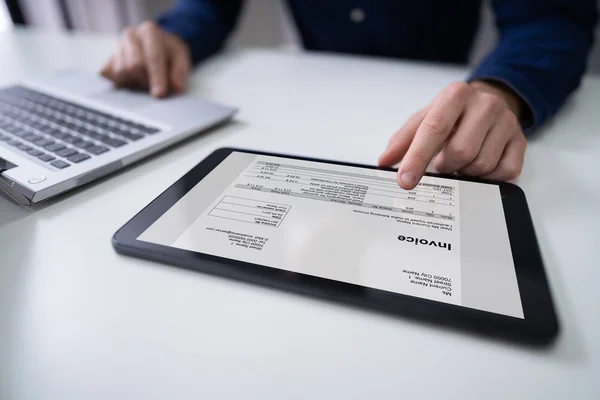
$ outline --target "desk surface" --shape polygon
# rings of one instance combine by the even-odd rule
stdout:
[[[517,182],[527,194],[563,330],[554,348],[535,350],[204,275],[116,255],[111,246],[111,235],[126,221],[215,148],[231,145],[373,164],[388,139],[413,110],[427,102],[448,82],[464,78],[466,69],[383,60],[261,51],[232,52],[201,67],[190,80],[192,93],[242,108],[235,122],[212,133],[198,137],[117,174],[33,209],[22,208],[0,195],[0,399],[34,399],[275,398],[347,398],[600,399],[600,223],[600,111],[600,79],[588,78],[554,123],[530,141],[524,173]],[[113,49],[115,38],[15,32],[0,35],[0,85],[35,73],[74,67],[95,71]]]

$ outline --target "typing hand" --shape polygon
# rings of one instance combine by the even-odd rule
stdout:
[[[379,159],[379,166],[391,166],[401,161],[397,177],[398,184],[405,189],[412,189],[418,184],[430,162],[439,172],[449,174],[457,172],[461,174],[482,177],[495,180],[511,180],[519,175],[523,166],[526,142],[517,118],[522,101],[507,88],[482,81],[475,81],[470,84],[459,82],[452,83],[440,92],[429,105],[412,116],[408,120],[392,137],[386,149]]]
[[[137,27],[125,29],[117,51],[102,68],[100,72],[103,76],[113,81],[116,86],[133,88],[145,90],[150,90],[153,96],[158,98],[166,96],[170,91],[181,92],[185,89],[187,77],[191,65],[188,47],[183,40],[176,36],[162,30],[153,22],[147,21]]]

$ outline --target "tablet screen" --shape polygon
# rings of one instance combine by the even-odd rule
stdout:
[[[522,318],[523,312],[499,188],[494,185],[425,176],[414,190],[406,191],[398,186],[393,172],[239,152],[233,152],[144,232],[140,235],[139,240],[213,255],[411,296]]]

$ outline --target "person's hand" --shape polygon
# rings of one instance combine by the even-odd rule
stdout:
[[[185,89],[187,78],[191,65],[188,47],[182,39],[161,29],[153,22],[147,21],[137,27],[125,29],[117,51],[100,70],[101,75],[112,81],[119,87],[127,87],[145,90],[150,90],[153,96],[158,98],[166,96],[170,91],[181,92]]]
[[[397,178],[400,187],[409,190],[417,186],[431,160],[437,172],[449,174],[456,173],[496,180],[510,180],[516,178],[521,172],[524,160],[526,141],[518,121],[521,100],[508,88],[480,81],[469,84],[460,82],[452,83],[440,92],[429,105],[412,116],[407,121],[392,137],[386,149],[379,159],[379,166],[392,166],[400,162]]]

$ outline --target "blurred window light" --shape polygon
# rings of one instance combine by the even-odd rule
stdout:
[[[6,3],[4,1],[0,1],[0,32],[6,31],[7,30],[11,28],[13,24],[12,20],[6,7]]]

